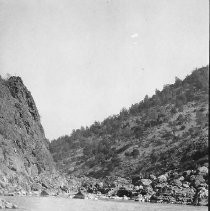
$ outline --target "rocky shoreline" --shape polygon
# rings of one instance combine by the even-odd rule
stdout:
[[[98,195],[98,198],[105,198],[118,199],[131,200],[143,202],[161,203],[165,203],[184,204],[189,205],[208,206],[208,169],[205,165],[195,170],[190,170],[182,172],[172,171],[166,173],[157,177],[154,175],[149,175],[149,178],[143,178],[140,176],[134,176],[131,180],[127,179],[119,178],[107,178],[102,182],[97,183],[89,180],[83,182],[84,191]]]
[[[14,204],[3,199],[0,199],[0,209],[17,209],[18,208],[17,205]]]
[[[81,198],[95,200],[101,199],[126,200],[131,200],[141,202],[162,203],[183,204],[187,205],[208,206],[208,169],[205,165],[195,170],[188,170],[183,172],[173,171],[166,172],[165,174],[157,176],[151,175],[147,178],[143,178],[139,175],[133,177],[128,179],[117,177],[107,177],[102,180],[98,180],[93,178],[83,177],[78,178],[71,176],[69,178],[55,177],[48,179],[41,179],[34,182],[26,189],[22,187],[18,186],[12,188],[11,185],[4,183],[0,180],[0,194],[6,196],[52,196],[70,198],[77,198],[76,195],[79,189],[81,195],[83,196],[78,198]],[[6,208],[7,206],[11,208],[16,208],[17,206],[3,200],[0,200],[0,208]]]

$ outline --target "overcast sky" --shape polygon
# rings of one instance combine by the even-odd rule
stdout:
[[[174,83],[175,75],[182,79],[195,68],[208,64],[209,48],[209,0],[0,0],[0,74],[4,76],[8,74],[21,76],[25,84],[31,92],[39,110],[47,138],[52,139],[65,134],[70,134],[72,130],[84,126],[88,126],[96,120],[101,121],[110,115],[119,113],[122,107],[127,108],[143,99],[146,94],[151,96],[157,87],[160,91],[164,84]]]

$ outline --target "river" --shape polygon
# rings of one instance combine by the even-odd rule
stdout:
[[[97,200],[75,199],[64,198],[54,197],[0,197],[17,205],[18,205],[18,211],[84,211],[138,211],[194,211],[207,211],[209,207],[199,207],[184,205],[162,204],[146,203],[142,203],[130,201],[114,201]]]

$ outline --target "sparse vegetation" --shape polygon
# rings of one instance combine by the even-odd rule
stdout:
[[[68,171],[68,167],[75,167],[73,160],[82,160],[73,173],[87,174],[91,171],[95,171],[96,174],[102,172],[107,168],[110,170],[107,174],[114,175],[119,172],[125,176],[131,175],[135,172],[148,173],[154,172],[156,174],[169,169],[179,168],[184,170],[189,165],[190,159],[194,161],[190,165],[191,168],[195,167],[206,154],[208,136],[206,132],[208,129],[208,118],[206,115],[208,111],[208,95],[209,73],[208,75],[209,65],[195,70],[183,80],[176,77],[174,84],[169,85],[165,85],[162,91],[156,90],[152,97],[146,96],[141,102],[134,104],[128,109],[123,108],[118,115],[114,115],[105,119],[103,122],[96,122],[89,127],[74,130],[70,136],[64,136],[52,141],[50,148],[54,158],[62,171]],[[202,147],[194,149],[192,143],[199,143],[202,136]],[[65,165],[59,165],[65,160]],[[75,154],[80,156],[75,158]]]

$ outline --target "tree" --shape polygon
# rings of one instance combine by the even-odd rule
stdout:
[[[143,135],[144,130],[143,129],[143,125],[142,124],[137,126],[136,126],[132,128],[134,134],[136,138],[141,138]]]
[[[83,149],[83,154],[88,157],[91,157],[93,153],[92,150],[92,148],[90,144],[86,145]]]
[[[90,126],[90,131],[95,134],[98,135],[96,134],[100,134],[101,130],[101,127],[100,122],[95,121],[93,125]]]
[[[122,108],[120,112],[120,116],[124,119],[128,117],[129,115],[129,114],[128,110],[124,107],[125,108]]]
[[[198,125],[202,127],[205,122],[205,115],[203,114],[204,113],[198,110],[196,112],[196,121],[197,125]]]
[[[144,103],[147,103],[149,99],[148,95],[145,95],[144,99]]]
[[[175,77],[175,86],[180,86],[182,84],[182,80],[177,77]]]
[[[176,128],[176,122],[175,121],[171,122],[173,121],[169,121],[168,123],[171,129],[174,136],[175,136],[175,133],[177,129]]]
[[[177,107],[182,107],[187,101],[186,96],[183,94],[179,95],[176,97],[176,99],[175,103]]]
[[[139,150],[137,149],[133,149],[132,154],[133,157],[136,158],[139,156]]]
[[[157,95],[157,97],[160,93],[160,92],[157,88],[155,91],[155,95]]]
[[[138,109],[139,105],[137,103],[133,105],[132,105],[129,110],[132,115],[135,115],[139,113]]]
[[[149,108],[149,98],[148,95],[145,95],[143,102],[142,103],[140,103],[140,106],[142,106],[144,108],[148,109]],[[141,105],[142,104],[142,105]]]
[[[164,85],[164,87],[162,93],[162,102],[163,104],[168,103],[169,103],[169,102],[173,97],[173,90],[172,90],[170,85]]]
[[[148,112],[148,114],[149,120],[154,121],[156,121],[158,118],[158,111],[157,113],[156,109],[150,109]]]
[[[8,80],[11,76],[9,73],[6,73],[6,80]]]

